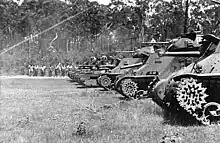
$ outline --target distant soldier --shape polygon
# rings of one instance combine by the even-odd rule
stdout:
[[[67,71],[71,70],[70,69],[70,65],[68,64],[66,68]]]
[[[102,64],[101,62],[102,66],[103,65],[107,64],[108,60],[108,57],[104,55],[104,56],[101,57]]]
[[[96,64],[97,60],[97,58],[93,56],[94,57],[91,57],[90,61],[91,63],[89,64],[93,65]]]
[[[149,42],[155,43],[157,41],[152,37],[151,41]]]
[[[54,71],[54,76],[57,77],[58,75],[58,70],[57,66],[55,66]]]
[[[73,69],[73,66],[71,65],[67,65],[66,72],[67,70],[67,73]]]
[[[37,65],[36,68],[37,76],[41,76],[41,66]]]
[[[61,76],[65,76],[66,72],[66,68],[65,64],[62,64],[60,65],[61,69]]]
[[[34,73],[33,76],[37,76],[38,74],[38,65],[35,65],[33,69],[34,69]]]
[[[121,59],[119,58],[115,58],[113,63],[114,65],[118,65],[120,63]]]
[[[103,56],[99,59],[98,57],[96,64],[95,62],[96,68],[99,68],[99,66],[104,65],[105,65],[107,61],[107,57],[105,56]]]
[[[55,68],[55,76],[58,76],[61,72],[61,63],[59,63]]]
[[[32,65],[28,65],[28,74],[29,76],[33,76],[34,74],[34,66]]]
[[[52,66],[50,64],[47,68],[48,76],[51,77],[52,75]]]
[[[44,64],[41,68],[41,76],[45,76],[46,70],[46,66]]]
[[[31,65],[29,65],[27,66],[28,70],[28,76],[32,75],[31,74]]]
[[[38,69],[38,76],[43,76],[43,73],[42,66],[39,66]]]
[[[55,65],[52,65],[51,68],[53,78],[54,77],[56,76],[56,70]]]

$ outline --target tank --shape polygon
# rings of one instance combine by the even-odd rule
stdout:
[[[109,72],[107,72],[103,74],[101,74],[97,80],[97,82],[99,85],[100,86],[107,90],[111,90],[114,86],[115,81],[121,76],[131,74],[133,70],[137,69],[145,63],[148,59],[149,55],[153,53],[155,51],[152,51],[153,47],[154,46],[146,47],[139,49],[135,51],[131,51],[129,52],[133,52],[133,57],[127,58],[122,59],[118,66],[114,68],[114,69]]]
[[[72,71],[68,73],[68,76],[74,81],[81,83],[85,82],[85,80],[88,80],[93,78],[97,78],[97,77],[100,73],[105,72],[112,69],[116,66],[117,66],[121,59],[115,58],[111,56],[108,57],[104,55],[100,58],[93,57],[92,56],[90,60],[85,62],[77,67]]]
[[[165,51],[166,54],[161,55],[161,52],[150,55],[146,63],[138,69],[134,71],[132,77],[131,75],[127,76],[127,75],[119,79],[115,82],[115,90],[125,97],[135,99],[143,98],[143,95],[145,95],[151,90],[152,86],[156,83],[161,79],[163,79],[167,77],[173,73],[185,67],[200,57],[199,53],[194,49],[205,46],[207,45],[201,44],[198,42],[202,39],[202,35],[198,35],[195,33],[188,33],[183,35],[182,35],[178,38],[172,40],[172,44],[171,44],[167,47]],[[187,48],[188,52],[182,52],[186,50]]]
[[[210,125],[213,123],[219,123],[220,119],[220,95],[219,97],[220,89],[220,38],[214,36],[214,35],[209,34],[203,36],[203,46],[198,48],[194,48],[194,53],[198,53],[200,55],[198,59],[186,67],[172,74],[166,78],[158,82],[152,87],[151,92],[147,93],[146,95],[158,104],[162,108],[164,109],[164,114],[166,118],[170,120],[178,117],[183,119],[188,122],[197,123],[199,124]],[[178,54],[170,52],[171,53],[164,53],[167,54],[170,56],[178,56]],[[182,53],[186,53],[190,51],[189,49],[185,49]]]
[[[68,77],[74,81],[77,81],[76,75],[83,71],[86,72],[90,70],[92,66],[90,65],[93,64],[96,62],[96,57],[91,57],[90,59],[86,61],[81,65],[79,65],[75,67],[70,71],[69,71],[67,75],[68,75]]]

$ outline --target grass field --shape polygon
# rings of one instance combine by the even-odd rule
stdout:
[[[190,142],[197,143],[215,143],[220,142],[220,127],[216,125],[210,126],[189,126],[185,127],[178,125],[163,124],[162,112],[160,108],[149,100],[131,101],[126,101],[120,98],[120,95],[114,93],[101,91],[97,88],[79,88],[80,86],[64,78],[59,78],[55,79],[51,78],[23,78],[1,77],[0,112],[0,142],[38,143],[66,143],[73,142],[112,143],[159,143],[164,141],[167,142],[179,142],[186,143]]]

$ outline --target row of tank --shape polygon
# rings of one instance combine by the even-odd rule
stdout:
[[[219,44],[220,38],[210,34],[206,35],[202,35],[194,33],[188,33],[182,35],[179,37],[168,42],[150,43],[143,43],[145,47],[135,51],[133,57],[129,57],[121,59],[110,57],[103,57],[98,61],[94,59],[89,64],[79,65],[77,69],[75,69],[68,73],[69,77],[73,80],[82,84],[86,81],[91,79],[95,80],[99,86],[107,90],[115,90],[123,96],[132,99],[137,99],[150,98],[160,106],[166,114],[174,118],[175,117],[180,116],[188,121],[191,120],[205,125],[209,125],[213,123],[218,123],[220,116],[220,42]],[[104,61],[111,61],[107,65]]]

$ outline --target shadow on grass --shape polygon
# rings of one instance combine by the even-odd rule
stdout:
[[[110,91],[108,90],[103,88],[99,90],[101,92]]]
[[[184,110],[179,111],[176,113],[172,113],[168,111],[164,110],[163,113],[163,120],[164,118],[163,124],[167,124],[175,126],[186,126],[184,127],[193,126],[198,126],[202,125],[199,121],[194,118],[196,117],[194,117]]]
[[[72,83],[77,86],[79,86],[76,88],[99,88],[99,86],[97,85],[87,85],[82,82],[78,82],[71,79],[68,79],[67,81]]]
[[[170,113],[172,112],[163,109],[154,103],[149,100],[138,100],[142,102],[143,109],[142,110],[142,114],[146,114],[146,115],[150,113],[151,114],[162,116],[163,120],[162,124],[166,124],[174,126],[186,126],[184,127],[193,126],[198,126],[202,125],[202,124],[186,111],[184,110],[179,111],[175,113]],[[114,97],[117,98],[122,102],[130,102],[133,100],[125,97]]]
[[[155,102],[151,102],[151,100],[143,99],[139,100],[136,101],[141,101],[144,107],[142,112],[144,113],[142,114],[152,114],[161,116],[163,119],[163,123],[161,124],[166,124],[174,126],[186,126],[184,127],[193,126],[200,126],[203,124],[200,121],[196,120],[196,118],[191,115],[186,111],[184,110],[180,110],[174,113],[173,113],[170,111],[162,109],[160,106],[156,105],[156,103]],[[129,98],[123,97],[115,97],[124,102],[130,102],[134,100]]]
[[[72,83],[76,83],[78,82],[72,79],[68,79],[67,81]]]
[[[89,88],[101,88],[99,86],[93,85],[84,85],[78,84],[81,85],[81,86],[76,87],[80,89]]]
[[[125,97],[115,97],[118,98],[119,100],[126,101],[132,101],[133,99]]]

